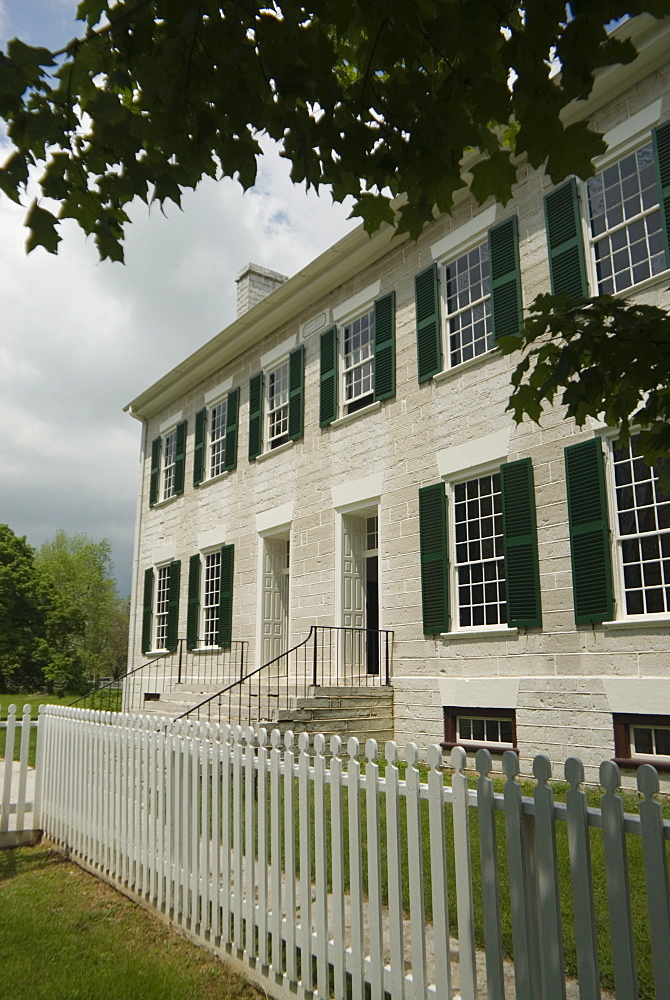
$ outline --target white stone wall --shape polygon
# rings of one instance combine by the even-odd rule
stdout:
[[[336,625],[339,515],[334,508],[332,486],[341,487],[360,500],[361,480],[376,474],[383,482],[379,507],[381,626],[395,630],[395,730],[400,744],[413,739],[423,746],[443,738],[441,680],[518,678],[516,705],[516,718],[523,769],[528,770],[528,756],[541,751],[557,761],[575,752],[587,763],[589,780],[596,779],[595,764],[613,754],[611,710],[602,677],[662,677],[660,700],[646,711],[670,714],[670,629],[632,626],[625,631],[574,624],[563,448],[593,435],[592,427],[580,429],[565,421],[559,407],[545,414],[539,427],[526,421],[517,428],[506,410],[514,361],[493,352],[444,376],[418,385],[413,277],[432,262],[432,246],[484,210],[469,202],[431,225],[416,243],[405,243],[280,328],[150,421],[147,438],[150,443],[170,415],[181,411],[188,422],[185,494],[148,509],[150,454],[145,464],[136,612],[136,665],[141,661],[140,644],[143,571],[168,551],[182,562],[180,635],[185,634],[188,562],[204,534],[235,546],[234,637],[250,641],[252,663],[256,663],[259,623],[259,539],[256,516],[292,502],[290,602],[290,639],[293,644],[305,637],[311,624]],[[504,431],[509,433],[508,459],[531,457],[535,480],[544,630],[441,639],[427,638],[422,633],[418,522],[418,489],[440,480],[438,453]],[[251,464],[247,459],[249,378],[262,367],[260,358],[289,339],[295,344],[304,324],[323,311],[330,323],[333,310],[377,281],[380,295],[396,289],[396,397],[333,427],[319,429],[319,331],[306,338],[304,438]],[[209,390],[229,377],[241,390],[238,469],[196,488],[192,486],[194,418]],[[550,286],[542,198],[552,185],[541,174],[521,166],[513,204],[495,208],[496,221],[518,213],[524,306]],[[605,107],[594,125],[606,131],[660,97],[665,118],[670,112],[669,73],[657,73]],[[667,277],[639,295],[645,301],[668,305]]]

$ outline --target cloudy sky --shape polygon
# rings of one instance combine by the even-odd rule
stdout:
[[[235,276],[249,260],[291,275],[352,228],[347,209],[291,186],[285,164],[272,151],[261,165],[257,186],[245,195],[233,181],[208,182],[183,198],[183,212],[170,206],[166,216],[139,203],[125,241],[126,264],[99,262],[94,244],[73,225],[65,225],[57,257],[39,249],[25,255],[24,211],[0,193],[0,518],[36,547],[60,528],[111,541],[120,592],[128,593],[141,425],[122,411],[124,405],[235,318]],[[0,49],[13,37],[55,49],[82,30],[75,22],[76,0],[0,0]],[[11,149],[0,129],[0,161]]]

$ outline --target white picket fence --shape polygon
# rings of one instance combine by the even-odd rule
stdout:
[[[25,705],[21,716],[17,717],[17,705],[9,704],[4,720],[0,709],[0,733],[5,732],[5,749],[0,755],[0,848],[31,842],[39,838],[39,818],[35,812],[35,770],[29,767],[29,755],[30,733],[38,727],[38,721],[32,717],[31,705]]]
[[[41,815],[44,833],[83,864],[142,898],[210,948],[218,948],[276,996],[344,1000],[451,1000],[456,991],[464,999],[564,1000],[566,996],[562,916],[557,867],[557,827],[566,823],[571,866],[579,992],[580,1000],[601,998],[591,855],[593,836],[603,839],[616,1000],[637,1000],[636,952],[627,869],[627,841],[636,838],[643,848],[656,1000],[667,997],[670,989],[670,927],[666,851],[670,828],[657,799],[658,775],[648,764],[639,769],[640,815],[624,814],[616,764],[601,764],[602,809],[588,808],[582,787],[583,767],[575,757],[566,762],[567,802],[554,802],[549,759],[539,755],[532,764],[536,785],[533,798],[522,797],[516,754],[504,754],[505,792],[494,793],[489,752],[479,751],[477,789],[468,787],[463,749],[453,750],[451,784],[445,783],[442,751],[435,745],[427,751],[427,781],[422,783],[415,744],[406,747],[404,776],[396,744],[385,744],[386,771],[381,775],[375,741],[367,741],[363,763],[355,737],[345,747],[334,736],[327,755],[323,737],[287,736],[198,724],[50,706],[41,716],[38,767],[42,775]],[[485,959],[475,949],[476,894],[473,890],[473,864],[480,868]],[[503,961],[501,907],[511,914],[514,967]],[[504,852],[509,873],[509,899],[500,892],[499,852]],[[448,898],[448,871],[455,868],[456,898]],[[427,922],[427,889],[433,899]],[[471,837],[470,824],[478,825],[478,837]]]

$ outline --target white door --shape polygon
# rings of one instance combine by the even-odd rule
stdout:
[[[268,663],[286,651],[288,635],[288,608],[289,586],[288,559],[288,539],[264,539],[263,587],[263,607],[262,664]],[[285,670],[285,665],[279,662],[278,669]]]
[[[342,600],[343,616],[342,625],[351,630],[343,633],[341,646],[343,666],[347,674],[357,674],[365,670],[365,633],[352,631],[366,628],[365,575],[366,523],[364,518],[343,516]]]

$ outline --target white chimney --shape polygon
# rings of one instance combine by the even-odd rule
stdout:
[[[237,289],[237,303],[236,314],[238,318],[253,307],[263,298],[287,280],[287,276],[252,263],[248,263],[236,277]]]

